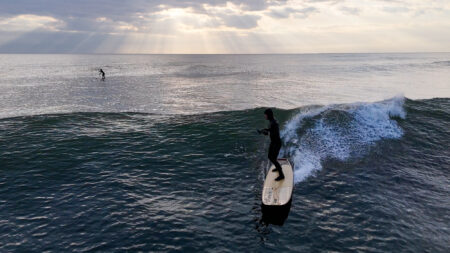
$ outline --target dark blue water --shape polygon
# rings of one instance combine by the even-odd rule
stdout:
[[[449,98],[420,100],[411,100],[400,97],[376,103],[341,104],[329,106],[308,106],[290,110],[274,110],[281,125],[284,144],[283,152],[294,164],[296,181],[290,213],[283,226],[271,225],[262,220],[261,195],[266,159],[267,140],[255,133],[255,129],[265,125],[262,115],[264,108],[190,115],[166,115],[139,113],[84,113],[48,114],[0,119],[0,251],[44,252],[95,251],[114,252],[135,251],[236,252],[287,251],[310,252],[450,252],[450,245],[450,127],[450,102]]]

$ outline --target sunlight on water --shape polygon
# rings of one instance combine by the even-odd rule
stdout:
[[[447,64],[450,54],[440,54],[346,54],[290,55],[94,55],[0,55],[0,117],[70,112],[140,112],[164,114],[187,114],[246,109],[262,107],[295,108],[308,105],[380,101],[400,94],[412,99],[450,96],[448,81],[450,77]],[[99,68],[105,69],[107,77],[105,82],[101,82],[98,73]]]

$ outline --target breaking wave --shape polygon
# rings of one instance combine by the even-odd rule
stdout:
[[[395,119],[405,119],[406,113],[403,107],[405,99],[404,97],[396,97],[391,99],[379,102],[369,103],[359,103],[302,108],[298,113],[287,122],[281,133],[285,146],[284,155],[290,157],[294,164],[294,175],[296,183],[300,182],[316,172],[322,169],[322,163],[327,160],[332,159],[336,159],[340,161],[347,161],[365,154],[370,147],[376,142],[383,139],[397,139],[403,136],[403,131]]]

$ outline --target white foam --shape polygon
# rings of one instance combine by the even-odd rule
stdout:
[[[303,123],[305,119],[314,117],[327,110],[330,106],[322,106],[324,107],[314,108],[305,108],[288,121],[281,132],[281,135],[285,142],[290,141],[296,141],[296,139],[295,139],[298,128],[302,127]]]
[[[317,108],[311,108],[301,111],[290,120],[286,124],[281,134],[286,147],[287,147],[283,152],[292,159],[294,166],[294,177],[296,183],[300,182],[322,169],[322,162],[326,159],[332,158],[344,161],[364,154],[367,149],[377,141],[384,139],[394,139],[401,138],[403,131],[397,123],[392,117],[398,117],[404,119],[406,114],[403,108],[404,101],[404,97],[395,97],[388,100],[372,103],[358,103],[343,105],[334,105]],[[307,119],[312,120],[311,126],[305,124]],[[307,127],[299,133],[299,129]]]

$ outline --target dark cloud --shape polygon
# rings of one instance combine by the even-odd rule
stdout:
[[[311,14],[315,12],[318,12],[318,9],[314,7],[296,8],[288,7],[284,7],[282,8],[276,8],[271,10],[268,14],[270,16],[274,18],[287,18],[291,16],[291,15],[295,15],[295,17],[301,18],[305,18],[309,16]]]
[[[294,9],[290,7],[284,7],[286,8],[277,9],[273,9],[268,13],[271,17],[276,18],[288,18],[291,14],[295,12],[295,9]]]
[[[208,13],[204,6],[217,7],[225,7],[229,1],[244,11],[255,11],[267,9],[269,3],[265,0],[251,0],[247,1],[225,0],[202,0],[196,1],[186,0],[56,0],[0,0],[0,19],[6,19],[21,15],[49,16],[56,19],[57,29],[47,24],[37,28],[27,27],[21,32],[19,24],[26,24],[22,22],[12,28],[0,31],[0,52],[9,53],[45,53],[49,52],[58,53],[71,52],[75,53],[94,52],[114,52],[124,42],[128,32],[140,32],[148,34],[166,36],[176,29],[176,22],[192,28],[218,27],[223,26],[241,29],[250,29],[257,26],[261,16],[238,12]],[[195,23],[199,20],[185,18],[173,20],[158,13],[168,8],[188,8],[194,13],[212,16],[206,23]],[[286,1],[278,1],[282,3]],[[17,32],[13,31],[17,28]]]
[[[162,10],[160,6],[184,8],[189,7],[195,12],[201,13],[205,13],[204,4],[211,6],[224,6],[229,2],[239,6],[244,10],[264,10],[268,5],[267,0],[251,0],[247,1],[225,0],[202,0],[198,1],[186,0],[153,0],[149,1],[143,0],[15,0],[13,1],[0,1],[0,17],[9,17],[22,14],[28,14],[44,16],[50,16],[63,21],[66,25],[65,31],[83,31],[110,32],[114,31],[118,23],[131,26],[141,27],[139,16],[145,16],[147,23],[155,17],[152,14]],[[251,15],[227,15],[223,17],[223,24],[238,28],[251,28],[256,26],[259,17]],[[102,23],[97,20],[101,17],[107,18]]]
[[[305,2],[312,3],[326,3],[335,4],[344,2],[347,0],[305,0]]]
[[[114,20],[128,20],[133,19],[133,15],[140,13],[151,13],[160,10],[159,6],[164,5],[164,6],[184,8],[189,7],[201,11],[204,4],[215,6],[224,6],[228,2],[243,6],[245,10],[261,10],[267,7],[267,1],[263,0],[236,1],[232,0],[201,0],[197,1],[187,0],[152,0],[148,1],[144,0],[17,0],[11,1],[7,0],[5,1],[0,1],[0,15],[13,15],[24,14],[47,15],[58,17],[78,17],[82,18],[106,16]]]
[[[360,15],[358,14],[362,11],[358,8],[346,7],[345,6],[338,9],[340,10],[345,14],[356,15]]]
[[[222,16],[223,21],[226,26],[231,27],[243,29],[248,29],[252,28],[257,27],[260,16],[256,15],[224,15],[226,16]]]

